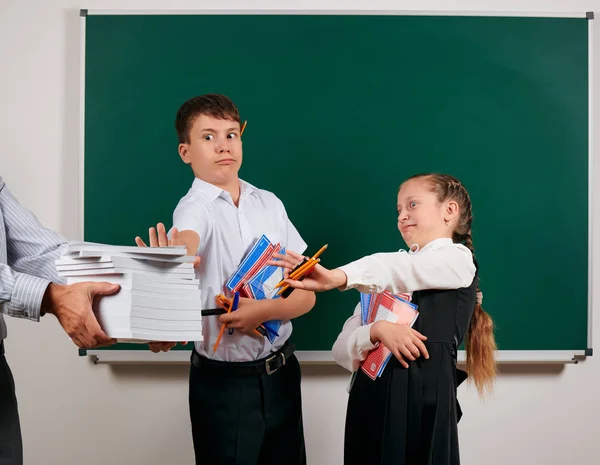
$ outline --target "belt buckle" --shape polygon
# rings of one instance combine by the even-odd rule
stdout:
[[[285,365],[286,361],[286,358],[282,351],[280,352],[275,354],[270,357],[265,361],[266,371],[267,374],[270,375],[274,373],[280,368]],[[270,364],[271,361],[277,360],[277,356],[281,356],[282,360],[282,361],[281,365],[274,369],[271,369]]]

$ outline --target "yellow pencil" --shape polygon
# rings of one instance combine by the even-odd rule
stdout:
[[[313,259],[309,259],[308,261],[297,270],[289,275],[289,279],[294,279],[294,280],[299,276],[303,274],[304,270],[312,266],[310,265],[315,262]]]
[[[292,276],[305,265],[307,264],[310,259],[303,259],[303,261],[298,264],[295,268],[291,270],[288,276],[291,278],[291,276]],[[279,288],[285,284],[283,279],[278,282],[278,283],[275,287],[275,288]]]
[[[318,260],[312,260],[310,261],[310,265],[304,269],[300,277],[299,275],[298,278],[300,278],[310,273],[310,272],[320,261],[320,259],[316,259]]]
[[[247,124],[247,120],[245,121],[244,122],[241,129],[240,136],[244,134],[243,133],[245,129]]]
[[[327,248],[329,244],[326,244],[316,253],[302,266],[295,271],[290,274],[290,279],[294,279],[301,273],[306,270],[307,265],[311,268],[319,261],[318,258]],[[312,267],[310,264],[312,261]]]
[[[320,260],[320,259],[315,260],[309,259],[304,266],[297,270],[297,272],[290,276],[288,279],[298,280],[309,273]],[[286,291],[290,286],[287,282],[278,292],[276,295],[279,295]]]
[[[286,291],[290,286],[286,283],[283,287],[280,288],[276,295],[278,296],[279,295]]]
[[[328,246],[328,244],[325,244],[312,258],[312,260],[316,260],[322,253],[322,252],[326,250]]]
[[[297,273],[306,265],[312,260],[317,262],[317,258],[328,248],[328,244],[326,244],[308,260],[300,266],[291,272],[288,279],[295,279],[298,275]],[[285,284],[282,279],[274,288],[279,288]],[[281,289],[277,295],[281,294],[285,290]],[[290,286],[286,284],[286,290]]]
[[[223,335],[226,326],[227,325],[223,323],[216,341],[213,347],[213,354],[217,350],[219,343]],[[230,313],[233,303],[233,299],[232,299],[227,309],[227,313]]]

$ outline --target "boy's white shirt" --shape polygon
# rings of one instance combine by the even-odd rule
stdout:
[[[224,284],[235,271],[245,255],[264,233],[273,244],[279,243],[288,250],[303,254],[307,246],[289,219],[282,202],[271,192],[259,189],[240,179],[240,198],[236,208],[229,192],[195,177],[191,188],[178,204],[173,214],[173,224],[179,231],[195,230],[201,238],[197,254],[202,259],[195,275],[200,281],[202,308],[215,308],[215,295],[224,292]],[[203,342],[195,342],[195,348],[199,354],[215,360],[237,362],[255,360],[264,357],[281,348],[292,332],[292,323],[284,320],[272,345],[266,337],[257,338],[245,335],[237,330],[231,335],[225,332],[214,355],[212,349],[221,327],[218,316],[203,317]]]
[[[471,285],[476,271],[471,251],[465,245],[453,243],[450,238],[441,238],[430,242],[417,252],[407,252],[403,250],[392,253],[379,253],[365,257],[341,267],[347,277],[347,284],[344,290],[353,288],[365,293],[376,294],[388,290],[395,294],[412,292],[427,289],[458,289]],[[332,348],[333,356],[337,363],[350,371],[356,371],[360,364],[377,345],[371,342],[370,333],[372,324],[361,326],[361,310],[359,302],[353,314],[345,323],[342,330]]]

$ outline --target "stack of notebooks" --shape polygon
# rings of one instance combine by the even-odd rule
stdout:
[[[408,294],[393,294],[387,291],[381,294],[365,294],[361,293],[361,322],[363,325],[372,323],[383,320],[412,327],[418,316],[417,306],[409,301],[410,297]],[[381,343],[377,348],[371,351],[367,357],[361,364],[362,371],[374,380],[381,375],[392,355],[391,351]]]
[[[55,262],[59,274],[67,279],[68,284],[80,282],[108,282],[120,285],[120,290],[114,295],[96,299],[94,310],[100,324],[109,337],[120,340],[143,341],[202,341],[201,294],[193,267],[194,257],[186,255],[185,246],[155,247],[150,248],[123,246],[115,246],[85,242],[70,242],[60,258]]]
[[[258,300],[279,298],[277,284],[285,277],[283,268],[272,265],[267,265],[267,261],[275,259],[274,254],[285,254],[285,248],[278,244],[272,244],[268,237],[263,235],[246,255],[236,270],[225,284],[225,288],[231,293],[239,292],[240,296]],[[272,320],[262,323],[267,331],[266,337],[272,342],[278,335],[278,331],[281,325],[281,320]]]

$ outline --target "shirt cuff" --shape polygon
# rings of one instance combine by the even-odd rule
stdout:
[[[8,309],[8,315],[28,319],[39,322],[42,300],[50,281],[45,279],[22,273],[16,273],[16,279]]]
[[[353,263],[352,263],[339,267],[338,269],[344,272],[347,278],[346,282],[346,286],[342,286],[338,289],[341,291],[345,291],[351,289],[355,286],[360,283],[361,279],[360,272],[360,268]]]
[[[372,323],[370,324],[361,326],[356,330],[357,334],[356,344],[359,353],[363,354],[372,350],[379,346],[379,342],[372,343],[370,334],[371,330]]]

